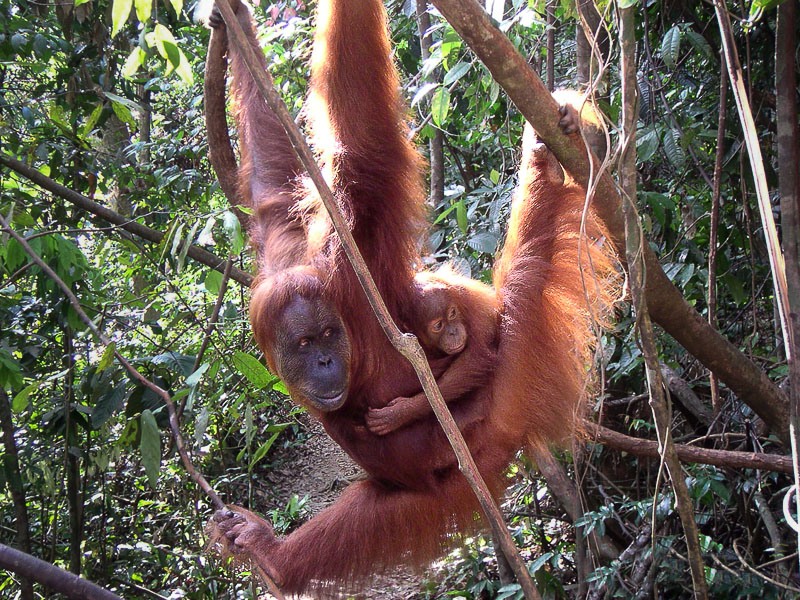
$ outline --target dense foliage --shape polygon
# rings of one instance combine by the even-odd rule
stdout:
[[[0,6],[0,149],[66,187],[162,235],[157,244],[133,235],[8,168],[0,168],[0,213],[78,298],[81,307],[140,372],[171,393],[182,412],[182,429],[196,465],[218,492],[271,515],[281,531],[305,516],[302,500],[278,508],[262,483],[278,447],[293,448],[305,439],[305,422],[261,363],[248,329],[247,288],[186,256],[193,243],[248,271],[247,241],[208,164],[201,85],[208,31],[192,19],[196,6],[172,2],[85,0],[72,3],[17,2]],[[245,597],[253,591],[202,554],[203,528],[212,507],[179,464],[163,401],[129,375],[87,328],[56,283],[31,258],[22,245],[3,231],[0,246],[0,419],[5,431],[0,478],[0,539],[128,597]],[[719,329],[778,384],[787,376],[770,275],[741,128],[729,93],[724,147],[717,148],[721,43],[712,5],[651,0],[636,3],[640,116],[638,128],[639,204],[644,232],[670,278],[703,315],[708,307],[710,220],[715,157],[723,151],[716,298]],[[396,49],[420,145],[425,150],[437,130],[444,132],[445,194],[432,208],[431,263],[448,259],[473,276],[486,278],[500,243],[514,185],[522,119],[484,67],[446,23],[434,14],[431,56],[423,61],[413,2],[390,2]],[[618,550],[614,561],[591,549],[587,581],[596,597],[687,596],[690,588],[682,534],[670,488],[660,475],[659,462],[590,443],[561,458],[583,493],[582,532],[601,536]],[[779,473],[686,463],[685,476],[692,494],[711,596],[781,598],[800,593],[794,540],[779,507],[791,478]],[[571,597],[580,579],[575,532],[565,512],[533,467],[522,459],[508,474],[514,481],[505,506],[513,531],[542,591],[550,597]],[[654,438],[642,357],[627,308],[620,308],[619,326],[603,340],[604,391],[594,407],[610,427],[641,438]],[[740,18],[735,28],[772,191],[780,168],[775,147],[775,8],[756,3],[729,7]],[[556,87],[576,87],[576,9],[571,2],[554,3],[555,44],[548,49],[544,1],[512,0],[492,3],[501,28],[538,69],[553,52]],[[281,0],[256,11],[274,79],[292,111],[303,106],[314,9],[301,0]],[[713,425],[676,401],[672,433],[678,441],[728,449],[789,453],[746,404],[723,385]],[[499,583],[491,542],[479,537],[434,571],[421,596],[514,597],[519,589]],[[703,365],[663,334],[660,359],[710,412],[709,374]],[[616,123],[622,107],[614,50],[598,94],[604,111]],[[3,597],[26,597],[17,577],[8,572],[0,576]],[[600,3],[613,36],[616,32],[612,8]]]

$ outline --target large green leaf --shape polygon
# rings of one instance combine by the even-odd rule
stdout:
[[[140,420],[141,424],[140,450],[142,458],[142,462],[149,482],[152,487],[156,487],[160,473],[161,453],[161,441],[160,432],[153,413],[147,409],[142,412]]]
[[[232,355],[232,360],[235,367],[250,383],[259,389],[264,389],[271,385],[276,379],[257,358],[250,354],[241,351],[237,351]]]
[[[434,124],[441,128],[445,122],[450,110],[450,93],[448,89],[444,87],[440,87],[435,93],[431,102],[431,113]]]
[[[680,42],[681,30],[677,25],[671,28],[663,37],[661,47],[661,55],[664,62],[669,68],[673,69],[676,67],[679,56],[680,48]]]
[[[115,37],[126,23],[130,15],[133,4],[133,0],[114,0],[112,6],[112,37]]]

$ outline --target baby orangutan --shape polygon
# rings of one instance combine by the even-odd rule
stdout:
[[[423,348],[435,373],[442,373],[436,379],[445,402],[459,399],[469,392],[486,383],[496,364],[499,315],[496,294],[489,286],[460,275],[446,267],[435,273],[418,273],[415,282],[420,292],[419,323],[414,332]],[[373,434],[385,435],[431,413],[432,409],[424,392],[420,392],[411,397],[399,397],[392,400],[384,407],[370,409],[366,417],[366,425]]]

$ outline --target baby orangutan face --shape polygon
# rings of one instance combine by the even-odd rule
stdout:
[[[422,344],[427,350],[437,349],[448,355],[453,355],[462,352],[466,346],[468,335],[463,316],[458,306],[452,302],[448,302],[448,293],[443,289],[426,291],[425,298],[426,308],[425,312],[427,317],[424,329],[420,334]]]

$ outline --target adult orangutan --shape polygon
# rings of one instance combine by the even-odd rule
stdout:
[[[256,562],[289,593],[350,585],[400,561],[418,566],[441,554],[457,532],[474,528],[479,507],[436,420],[428,412],[379,436],[367,427],[367,414],[418,392],[417,377],[382,334],[325,215],[311,193],[296,206],[291,200],[304,189],[284,134],[257,94],[235,46],[230,51],[242,153],[242,189],[255,210],[251,234],[258,252],[259,274],[251,298],[251,323],[269,366],[284,378],[294,398],[319,419],[329,434],[367,471],[368,479],[351,484],[336,503],[286,537],[276,538],[267,522],[243,509],[219,511],[214,519],[222,552]],[[535,144],[529,132],[524,146],[519,188],[514,199],[508,237],[494,271],[494,289],[475,282],[461,290],[454,278],[451,286],[467,319],[493,302],[495,311],[496,369],[448,402],[489,489],[497,496],[504,488],[504,469],[521,447],[569,438],[583,389],[592,336],[590,320],[608,301],[607,277],[613,266],[601,243],[603,229],[591,215],[585,227],[589,238],[579,242],[585,192],[564,181],[561,169],[544,146]],[[329,182],[390,311],[401,326],[412,329],[424,320],[414,278],[423,202],[419,155],[408,140],[396,73],[391,60],[385,12],[380,0],[320,0],[307,115]],[[450,369],[464,369],[457,354],[434,358],[430,363],[437,378]],[[237,5],[237,15],[254,46],[255,36],[249,13]]]

